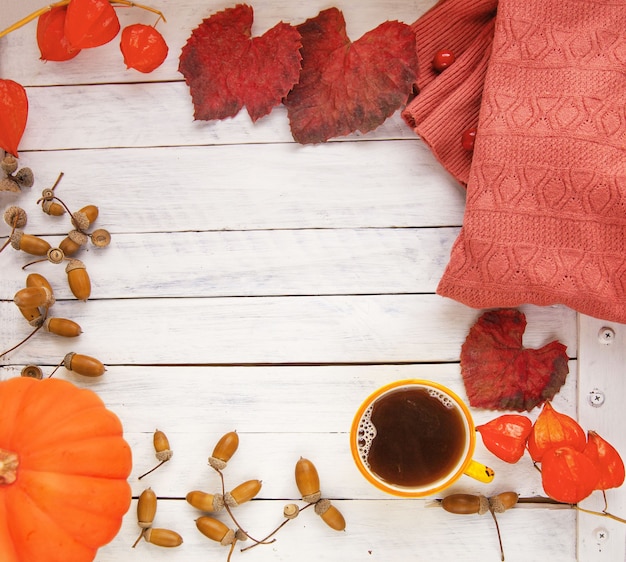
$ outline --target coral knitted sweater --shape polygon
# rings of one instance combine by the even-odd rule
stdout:
[[[419,95],[407,106],[403,117],[430,146],[438,159],[468,189],[463,225],[436,292],[477,308],[516,306],[525,303],[544,305],[560,303],[593,317],[626,323],[626,2],[616,0],[443,0],[414,24],[422,72],[418,79]],[[438,76],[431,70],[432,55],[440,48],[458,49],[456,62]],[[478,124],[474,153],[465,152],[459,144],[462,130]]]

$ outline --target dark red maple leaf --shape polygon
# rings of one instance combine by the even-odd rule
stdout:
[[[499,410],[529,411],[546,400],[551,400],[564,383],[569,370],[566,346],[556,340],[539,349],[525,349],[522,344],[522,337],[526,327],[526,319],[523,313],[515,309],[502,309],[485,312],[471,328],[461,350],[460,364],[467,395],[471,406]]]
[[[386,21],[353,43],[347,36],[343,14],[335,7],[321,12],[313,18],[296,27],[302,36],[302,69],[299,82],[288,95],[284,102],[287,108],[293,137],[299,144],[324,142],[333,137],[346,135],[356,131],[368,132],[379,126],[408,100],[417,73],[417,59],[414,34],[408,25],[395,21]]]
[[[195,29],[182,50],[179,60],[179,70],[183,75],[189,87],[194,107],[194,118],[198,120],[222,119],[234,116],[245,106],[252,120],[255,121],[267,114],[283,99],[298,80],[301,63],[301,38],[296,28],[282,21],[260,37],[250,37],[254,10],[246,4],[240,4],[208,17]]]

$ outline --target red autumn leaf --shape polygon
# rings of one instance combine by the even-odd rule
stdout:
[[[547,495],[557,501],[574,504],[584,499],[593,492],[600,477],[600,474],[593,462],[581,452],[571,447],[564,446],[551,449],[544,455],[541,465],[542,482],[543,488]]]
[[[296,27],[302,36],[302,52],[303,60],[300,80],[284,101],[287,108],[293,138],[300,143],[315,143],[324,142],[331,138],[359,131],[365,133],[376,128],[406,103],[411,93],[417,70],[417,59],[414,34],[408,25],[395,21],[387,21],[352,43],[347,36],[343,14],[336,8],[330,8],[319,13],[317,17],[308,20]]]
[[[614,447],[595,432],[589,430],[587,443],[583,452],[594,464],[598,469],[600,473],[600,478],[594,489],[604,490],[621,486],[625,479],[625,469],[624,464],[618,452]]]
[[[516,463],[523,455],[526,448],[526,441],[532,429],[532,422],[528,417],[514,414],[506,414],[496,418],[485,424],[479,425],[475,428],[481,435],[484,445],[489,451],[502,460],[509,463]]]
[[[71,48],[76,49],[94,48],[107,43],[115,37],[120,29],[120,24],[115,10],[108,0],[71,0],[68,6],[65,22],[65,35]]]
[[[162,64],[168,53],[168,47],[162,35],[152,26],[141,24],[133,24],[124,28],[121,36],[120,47],[127,68],[132,68],[144,73],[150,73]]]
[[[301,60],[301,40],[299,32],[291,25],[281,22],[261,36],[250,38],[253,19],[253,9],[247,5],[241,4],[217,13],[205,20],[195,29],[182,50],[179,61],[179,69],[188,84],[194,107],[194,118],[198,120],[223,119],[234,116],[245,106],[251,119],[255,121],[268,114],[283,99],[298,80]]]
[[[28,114],[28,100],[25,89],[19,83],[6,79],[0,79],[0,147],[17,158],[18,156],[18,146],[24,132],[26,126]]]
[[[541,462],[546,452],[557,447],[567,446],[581,452],[585,449],[586,441],[585,432],[575,419],[565,414],[555,411],[550,402],[546,402],[541,412],[537,418],[528,437],[527,446],[532,459],[536,462]]]
[[[526,326],[526,316],[517,309],[500,309],[492,311],[485,312],[472,327],[461,349],[460,364],[466,390],[471,406],[499,410],[529,411],[544,401],[552,399],[564,383],[569,370],[566,346],[559,342],[554,341],[539,349],[528,349],[523,347],[522,339]]]
[[[52,8],[43,14],[38,18],[37,29],[37,41],[41,55],[41,60],[48,61],[64,61],[72,59],[79,54],[80,49],[73,49],[65,36],[65,21],[67,13],[67,5]]]

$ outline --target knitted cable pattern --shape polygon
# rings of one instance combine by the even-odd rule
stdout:
[[[466,208],[461,232],[452,249],[450,260],[436,292],[477,308],[517,306],[526,302],[539,305],[563,304],[590,316],[626,324],[626,2],[613,0],[499,0],[492,44],[484,46],[489,55],[481,96],[476,141],[468,172]],[[465,0],[448,0],[437,5],[434,10],[457,3],[466,6]]]

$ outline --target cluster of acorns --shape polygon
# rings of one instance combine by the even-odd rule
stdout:
[[[261,540],[254,539],[241,527],[233,515],[232,509],[251,500],[260,492],[262,484],[260,480],[254,479],[243,482],[229,491],[225,491],[224,480],[222,472],[238,448],[239,442],[239,435],[233,431],[222,436],[215,446],[207,463],[220,475],[222,483],[222,493],[210,493],[198,490],[191,491],[186,496],[187,502],[201,512],[215,514],[225,509],[237,528],[231,528],[225,523],[212,515],[202,515],[195,520],[197,529],[205,536],[221,545],[230,547],[228,561],[237,542],[250,539],[255,543],[248,548],[261,544],[268,544],[275,533],[307,507],[314,506],[315,511],[332,529],[340,531],[345,530],[345,520],[337,508],[331,504],[330,500],[321,497],[319,475],[313,463],[308,459],[300,458],[296,464],[295,471],[296,484],[306,506],[301,508],[297,505],[292,503],[285,505],[283,511],[284,521],[273,531]],[[142,531],[133,548],[143,536],[146,541],[158,546],[171,547],[179,546],[182,542],[180,535],[167,529],[152,529],[152,522],[156,509],[156,497],[150,487],[140,495],[137,507],[138,524]],[[142,478],[169,460],[173,454],[166,436],[162,431],[156,430],[153,437],[153,443],[159,464],[139,477]]]
[[[32,273],[27,276],[26,287],[17,291],[14,297],[14,302],[24,317],[35,330],[24,340],[9,350],[3,352],[0,356],[4,355],[19,346],[36,332],[41,329],[60,336],[72,338],[80,335],[82,330],[79,324],[70,319],[50,316],[50,310],[55,301],[53,289],[49,282],[42,274]],[[104,365],[98,360],[89,356],[71,352],[66,354],[61,364],[71,371],[84,376],[95,377],[102,375],[105,371]],[[43,379],[43,374],[40,368],[34,365],[27,365],[22,371],[22,376]]]
[[[23,229],[27,221],[27,216],[24,210],[15,206],[10,207],[5,211],[4,218],[12,229],[9,239],[11,245],[14,249],[43,258],[23,267],[46,260],[54,264],[59,264],[67,260],[66,272],[70,289],[75,297],[80,300],[87,300],[91,293],[91,283],[84,262],[71,257],[90,240],[95,247],[105,247],[109,245],[111,238],[110,233],[104,229],[97,229],[90,233],[88,229],[98,217],[99,211],[95,205],[88,205],[75,212],[70,212],[72,228],[68,233],[65,239],[55,248],[47,241],[37,236],[25,233]],[[43,190],[40,201],[43,211],[52,216],[61,216],[66,212],[67,206],[54,194],[54,190],[61,178],[62,173],[53,187]]]
[[[35,263],[46,261],[57,264],[67,261],[66,271],[69,288],[78,300],[87,300],[91,293],[91,282],[83,262],[72,257],[89,239],[97,247],[106,247],[111,241],[110,233],[102,228],[89,233],[88,229],[98,216],[98,207],[89,204],[73,214],[54,192],[62,177],[62,172],[53,186],[44,190],[39,200],[45,213],[52,216],[62,216],[68,211],[73,228],[56,249],[43,238],[23,232],[28,220],[26,210],[14,205],[6,208],[3,219],[12,229],[5,244],[0,248],[0,252],[10,245],[15,249],[43,259],[24,265],[23,269]],[[33,332],[18,344],[0,355],[4,355],[18,347],[40,329],[64,337],[77,337],[82,331],[81,327],[71,319],[52,317],[49,313],[55,299],[51,284],[43,275],[32,273],[27,276],[25,286],[14,295],[14,302],[24,317],[34,328]],[[34,183],[34,175],[30,168],[18,168],[17,159],[8,153],[0,162],[0,167],[7,176],[0,181],[0,191],[19,192],[22,187],[31,187]],[[97,359],[72,352],[66,355],[61,363],[69,370],[90,377],[100,376],[105,372],[104,365]],[[22,376],[43,378],[40,367],[29,365],[23,369]]]

